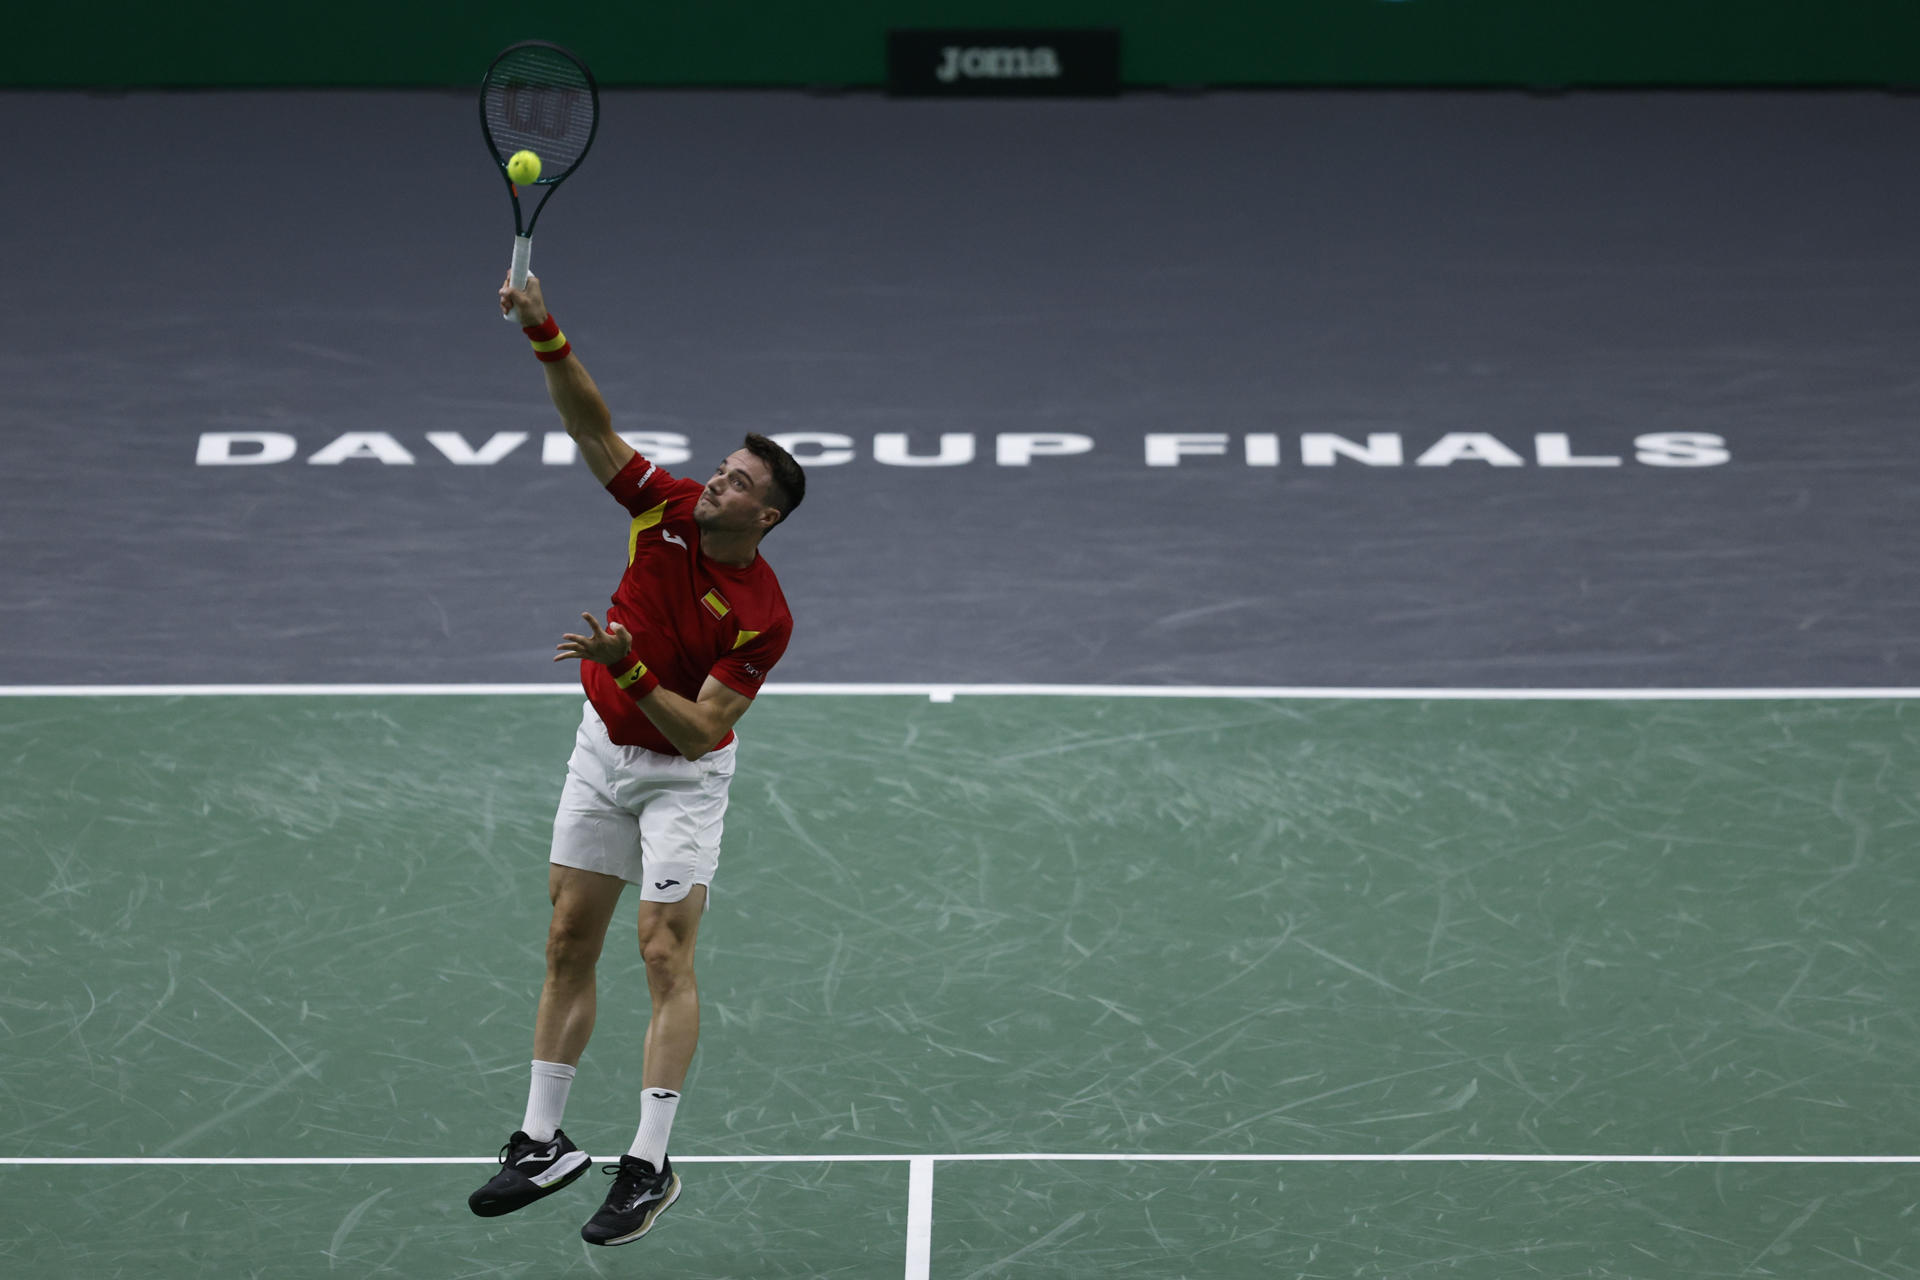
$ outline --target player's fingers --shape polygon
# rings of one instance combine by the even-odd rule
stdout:
[[[598,638],[604,634],[599,621],[590,613],[586,613],[582,615],[589,623],[594,638]]]

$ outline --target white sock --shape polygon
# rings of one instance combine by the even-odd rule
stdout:
[[[535,1059],[532,1063],[530,1087],[525,1117],[521,1129],[530,1137],[539,1141],[550,1141],[559,1126],[576,1069],[572,1066]]]
[[[657,1171],[661,1168],[666,1155],[669,1135],[682,1094],[676,1091],[653,1088],[643,1089],[640,1124],[628,1154],[649,1162]]]

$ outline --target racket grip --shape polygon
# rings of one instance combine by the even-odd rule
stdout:
[[[529,275],[531,246],[530,236],[516,235],[514,245],[509,280],[511,287],[516,290],[524,289]],[[504,318],[513,319],[512,313],[508,312]]]
[[[514,245],[511,272],[511,282],[514,289],[524,289],[529,274],[531,245],[530,236],[516,235]]]

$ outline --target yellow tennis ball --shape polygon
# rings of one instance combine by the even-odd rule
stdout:
[[[531,150],[520,150],[512,155],[507,164],[507,173],[511,180],[518,185],[525,185],[533,183],[539,178],[542,166],[539,156]]]

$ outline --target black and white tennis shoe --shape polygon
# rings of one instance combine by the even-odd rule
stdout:
[[[592,1164],[589,1155],[576,1148],[560,1129],[550,1141],[536,1141],[522,1131],[516,1131],[500,1151],[501,1170],[468,1198],[471,1211],[478,1216],[491,1217],[510,1213],[558,1191],[582,1176]]]
[[[675,1202],[681,1190],[681,1183],[668,1158],[664,1158],[659,1171],[649,1162],[627,1153],[616,1165],[604,1165],[604,1171],[614,1176],[614,1182],[602,1206],[582,1228],[581,1235],[588,1243],[607,1246],[629,1243],[646,1234],[665,1210]]]

